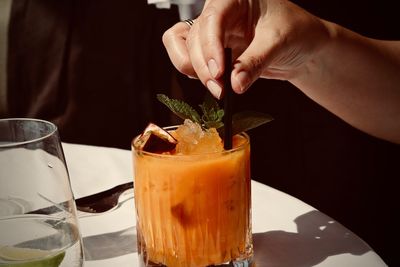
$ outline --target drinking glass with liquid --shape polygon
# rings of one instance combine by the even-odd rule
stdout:
[[[52,267],[83,267],[84,258],[75,205],[66,164],[57,128],[53,123],[41,120],[21,118],[23,119],[0,119],[0,266],[17,267],[43,266]]]
[[[133,142],[133,159],[135,179],[135,200],[138,242],[138,249],[141,266],[195,267],[216,266],[251,266],[253,254],[251,227],[250,160],[250,143],[248,135],[244,133],[233,136],[233,148],[225,151],[217,131],[203,131],[199,125],[186,121],[184,125],[165,129],[178,141],[175,149],[165,152],[151,152],[141,149],[143,136],[137,137]],[[160,142],[153,141],[154,145]]]

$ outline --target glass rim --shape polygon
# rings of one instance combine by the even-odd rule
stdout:
[[[58,129],[56,125],[52,122],[40,119],[32,118],[3,118],[5,119],[0,119],[0,124],[4,122],[19,122],[17,121],[24,122],[33,122],[42,123],[51,126],[51,129],[44,135],[39,137],[24,141],[20,141],[11,143],[3,144],[0,143],[0,148],[8,148],[22,146],[29,144],[36,143],[48,138],[49,137],[56,133]]]
[[[178,157],[182,158],[205,157],[215,155],[221,155],[230,154],[236,151],[242,150],[246,148],[246,147],[250,145],[250,136],[245,132],[241,132],[236,135],[240,135],[244,137],[246,141],[238,146],[230,149],[229,150],[225,150],[214,152],[210,152],[198,154],[191,154],[187,155],[183,154],[163,154],[136,149],[134,144],[137,139],[142,135],[140,134],[133,138],[131,145],[132,148],[134,153],[155,157],[170,158],[178,158]],[[163,127],[161,128],[168,131],[176,128],[180,125],[172,125],[174,126],[169,126]]]

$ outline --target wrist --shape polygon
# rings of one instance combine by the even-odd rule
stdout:
[[[328,66],[329,65],[327,62],[332,55],[332,47],[337,41],[340,37],[343,31],[342,27],[334,23],[333,23],[320,19],[319,20],[321,24],[321,29],[317,37],[314,37],[319,41],[312,40],[316,44],[312,47],[307,59],[298,69],[294,70],[288,81],[296,85],[310,82],[311,80],[315,80],[316,77],[320,78],[322,74],[323,75],[329,73]]]

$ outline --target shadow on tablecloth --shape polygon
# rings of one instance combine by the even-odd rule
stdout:
[[[330,256],[346,253],[357,255],[361,255],[371,250],[369,246],[358,237],[339,223],[319,211],[315,210],[299,216],[295,220],[297,227],[298,233],[279,231],[270,231],[263,233],[257,233],[253,234],[254,247],[255,251],[255,262],[258,267],[270,266],[271,267],[290,267],[313,266],[323,261]],[[136,235],[136,230],[134,226],[124,230],[104,234],[85,237],[83,239],[85,250],[85,257],[87,261],[102,260],[137,252]]]
[[[350,253],[354,255],[361,255],[371,250],[368,245],[353,233],[340,224],[324,214],[316,210],[298,216],[294,221],[297,225],[297,233],[281,231],[271,231],[253,234],[253,239],[255,254],[255,260],[257,267],[269,266],[274,267],[300,267],[313,266],[323,261],[330,256],[346,253]]]
[[[135,227],[131,227],[120,231],[85,237],[83,239],[85,258],[86,261],[90,261],[101,260],[112,258],[129,254],[137,252],[137,244],[136,231]]]

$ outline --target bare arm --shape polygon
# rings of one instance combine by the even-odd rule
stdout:
[[[289,81],[296,86],[312,99],[353,126],[370,134],[393,142],[400,143],[400,41],[383,41],[366,38],[332,23],[325,22],[331,34],[331,38],[315,56],[305,64],[305,68]]]
[[[265,78],[286,80],[292,83],[312,99],[353,126],[374,136],[400,144],[400,41],[384,41],[369,39],[333,23],[328,22],[316,17],[287,0],[207,0],[203,11],[191,28],[183,23],[178,23],[164,34],[163,41],[173,63],[178,70],[187,75],[197,77],[218,99],[223,93],[222,75],[224,71],[223,47],[233,47],[234,63],[231,79],[233,90],[237,93],[244,93],[257,78]]]

